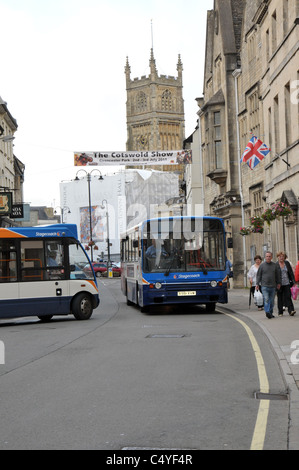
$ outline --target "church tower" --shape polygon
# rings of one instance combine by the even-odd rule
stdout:
[[[139,79],[135,78],[131,81],[131,69],[127,58],[125,67],[127,98],[126,108],[127,118],[127,138],[126,151],[151,150],[182,150],[185,137],[184,109],[182,76],[183,68],[180,55],[178,57],[177,70],[178,74],[177,77],[162,75],[158,76],[157,68],[152,47],[149,61],[150,71],[149,76],[143,76]],[[174,165],[162,167],[164,171],[172,171],[179,170]]]

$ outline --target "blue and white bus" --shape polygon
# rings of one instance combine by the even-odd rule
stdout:
[[[154,305],[189,304],[204,304],[207,311],[214,311],[217,303],[227,303],[228,299],[227,292],[228,277],[226,273],[226,259],[225,232],[223,220],[215,217],[166,217],[147,220],[126,232],[121,240],[122,276],[122,291],[127,299],[127,304],[137,304],[143,311],[147,311],[149,306]]]
[[[30,316],[37,316],[43,321],[48,321],[55,315],[62,315],[73,314],[77,320],[88,320],[100,302],[97,282],[89,258],[77,238],[77,226],[70,224],[56,224],[47,226],[27,227],[0,228],[0,319]],[[91,268],[83,270],[86,265]]]

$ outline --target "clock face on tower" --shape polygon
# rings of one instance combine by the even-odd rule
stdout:
[[[146,136],[142,135],[139,138],[139,143],[141,147],[141,148],[145,148],[145,147],[147,144],[147,140]]]

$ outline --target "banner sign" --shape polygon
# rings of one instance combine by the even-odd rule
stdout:
[[[109,152],[76,152],[74,155],[74,162],[75,166],[88,166],[119,165],[151,165],[149,166],[158,165],[167,165],[190,164],[192,163],[192,150],[183,150],[175,151],[161,150],[159,151],[133,151],[119,152],[115,151]]]
[[[10,215],[12,208],[12,193],[10,192],[1,192],[0,195],[0,215]]]
[[[23,219],[24,217],[24,208],[23,204],[16,204],[12,206],[11,217],[11,218],[16,219]]]

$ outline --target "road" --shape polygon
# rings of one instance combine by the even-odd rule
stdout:
[[[208,314],[200,307],[183,307],[179,308],[161,307],[150,314],[144,314],[134,307],[128,307],[121,292],[119,279],[101,279],[100,284],[101,304],[89,321],[79,322],[70,317],[56,318],[46,325],[35,319],[0,320],[0,339],[5,345],[5,365],[0,365],[0,450],[31,449],[95,449],[113,450],[138,448],[221,450],[250,449],[256,430],[262,431],[259,423],[260,401],[253,394],[260,390],[260,377],[258,373],[257,361],[248,332],[241,323],[231,316],[217,312]],[[265,435],[262,439],[262,449],[287,449],[288,429],[288,400],[272,400],[270,404]],[[285,388],[279,368],[268,340],[259,327],[248,319],[243,319],[260,348],[271,394],[284,394]]]

